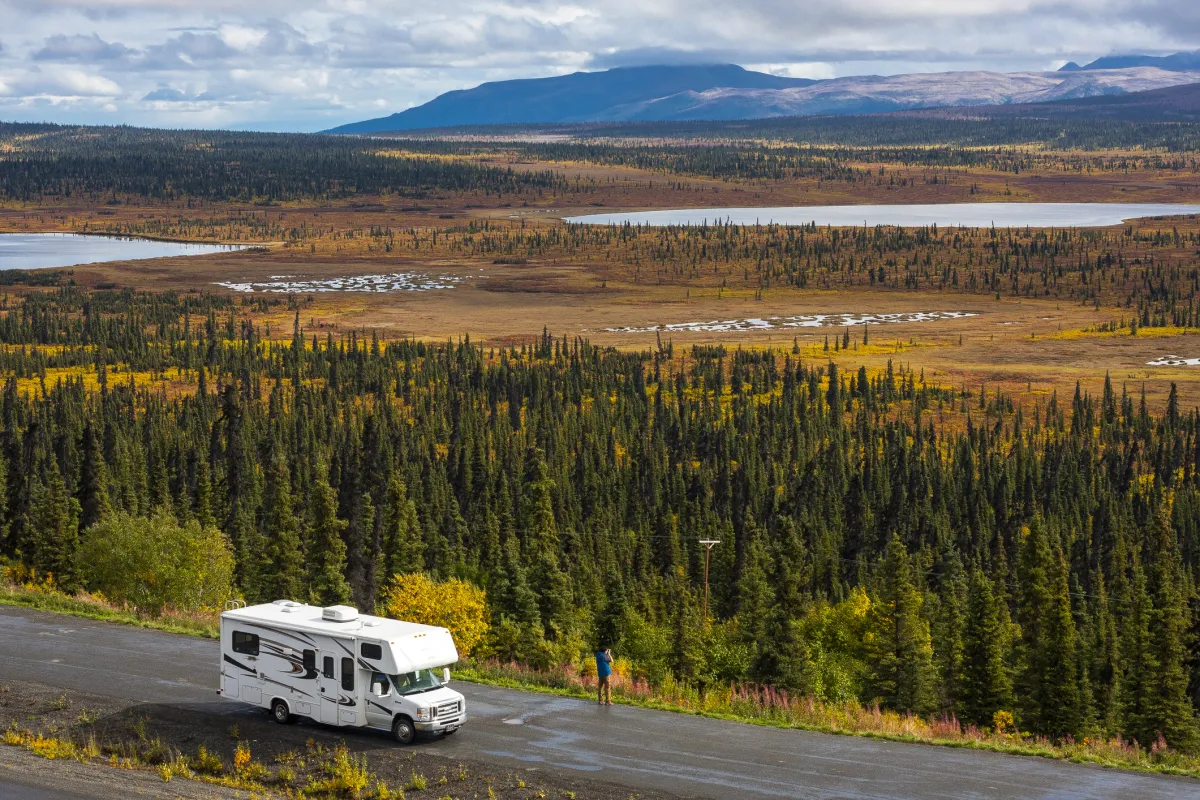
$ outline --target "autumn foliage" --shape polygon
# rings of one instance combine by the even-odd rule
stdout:
[[[384,595],[382,605],[386,617],[444,627],[451,631],[460,655],[469,655],[484,638],[489,630],[485,590],[467,582],[456,579],[436,581],[423,574],[396,574]]]

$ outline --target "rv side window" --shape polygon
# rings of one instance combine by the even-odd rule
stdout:
[[[323,659],[323,669],[322,671],[325,678],[332,679],[334,678],[334,658],[331,656],[325,656]]]
[[[302,659],[303,667],[310,676],[316,672],[316,651],[307,649],[302,651]]]
[[[342,658],[341,663],[341,668],[342,672],[341,679],[341,686],[344,691],[354,691],[354,678],[355,664],[353,659],[349,658]]]
[[[232,648],[235,653],[255,656],[259,655],[259,635],[252,634],[234,630],[232,640]]]
[[[363,658],[377,660],[382,658],[382,649],[379,644],[369,643],[362,643],[360,649],[361,654]]]

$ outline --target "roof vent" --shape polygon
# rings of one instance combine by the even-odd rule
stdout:
[[[327,607],[322,610],[322,619],[326,621],[337,622],[350,622],[355,621],[358,617],[358,612],[356,608],[344,605],[336,605]]]
[[[293,607],[303,605],[295,601],[284,599],[279,599],[272,602],[273,606],[274,605],[285,607]]]

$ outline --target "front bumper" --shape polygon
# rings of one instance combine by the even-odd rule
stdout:
[[[439,719],[429,722],[414,722],[415,729],[425,732],[434,732],[434,733],[457,729],[465,723],[467,716],[465,713],[444,719]]]

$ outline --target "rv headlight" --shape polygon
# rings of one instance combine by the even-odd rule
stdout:
[[[419,708],[416,713],[416,717],[418,721],[428,721],[432,719],[432,710],[429,708]]]

